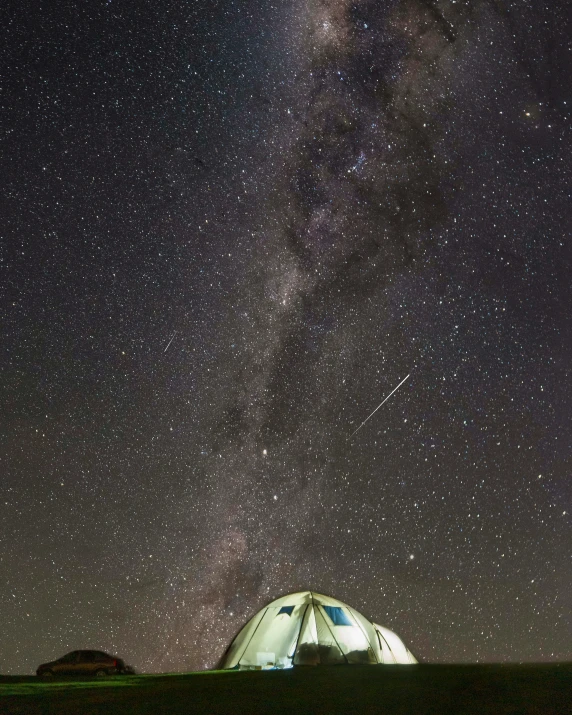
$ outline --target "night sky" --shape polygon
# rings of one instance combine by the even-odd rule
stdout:
[[[421,662],[572,660],[571,472],[572,468],[572,248],[570,237],[572,66],[570,8],[564,0],[289,0],[273,3],[260,0],[21,0],[5,4],[1,26],[0,485],[0,672],[24,673],[75,648],[98,648],[119,655],[143,673],[212,668],[242,624],[272,598],[306,588],[334,596],[398,633]],[[409,378],[356,434],[351,434],[408,373]]]

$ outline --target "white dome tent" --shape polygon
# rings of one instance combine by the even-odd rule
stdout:
[[[382,658],[381,662],[384,664],[415,664],[418,662],[403,642],[395,633],[388,629],[375,623],[372,623],[378,637],[378,642]]]
[[[262,609],[245,625],[232,642],[222,659],[219,667],[223,669],[265,669],[288,668],[297,665],[340,664],[344,663],[379,664],[394,663],[409,664],[417,662],[399,638],[386,628],[375,626],[356,610],[336,599],[308,591],[288,595],[274,601]]]

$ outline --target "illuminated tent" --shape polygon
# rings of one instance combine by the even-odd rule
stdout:
[[[373,622],[373,627],[376,632],[378,639],[378,645],[381,652],[381,663],[386,664],[414,664],[418,662],[403,642],[395,633],[388,629]]]
[[[222,659],[219,668],[260,669],[289,668],[295,665],[308,665],[354,663],[368,664],[391,663],[412,663],[416,662],[399,638],[388,629],[376,627],[357,611],[336,599],[312,592],[306,591],[288,595],[274,601],[257,613],[236,636]]]

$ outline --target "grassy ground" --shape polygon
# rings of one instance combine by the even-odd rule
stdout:
[[[572,715],[572,664],[547,665],[491,665],[345,666],[295,668],[287,671],[247,672],[218,672],[120,677],[103,680],[42,682],[33,677],[0,677],[0,714],[7,715],[173,715],[193,713],[263,715],[342,715],[375,713],[397,715]]]

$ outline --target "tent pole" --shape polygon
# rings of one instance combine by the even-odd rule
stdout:
[[[307,612],[310,605],[311,604],[307,604],[302,618],[300,624],[301,622],[300,628],[293,655],[291,661],[292,661],[292,665],[294,665],[294,659],[295,659],[299,643],[306,615]]]
[[[242,652],[240,657],[237,661],[237,665],[241,666],[240,665],[240,661],[254,636],[260,625],[260,624],[264,618],[268,609],[269,608],[266,608],[251,636],[248,640]]]
[[[377,634],[380,645],[380,648],[383,655],[383,649],[381,645],[381,641],[383,638],[383,642],[387,645],[388,650],[390,654],[393,659],[393,664],[397,663],[395,656],[391,647],[388,642],[382,634],[376,629],[375,629]]]
[[[319,612],[325,624],[330,632],[332,637],[344,659],[347,665],[349,662],[346,655],[341,648],[335,636],[326,619],[326,615],[320,612]]]
[[[362,632],[367,642],[372,650],[374,656],[379,665],[379,663],[372,644],[370,640],[358,619],[354,617],[351,607],[348,607],[348,610],[352,618],[357,626]],[[377,631],[374,627],[374,632],[379,636]]]

